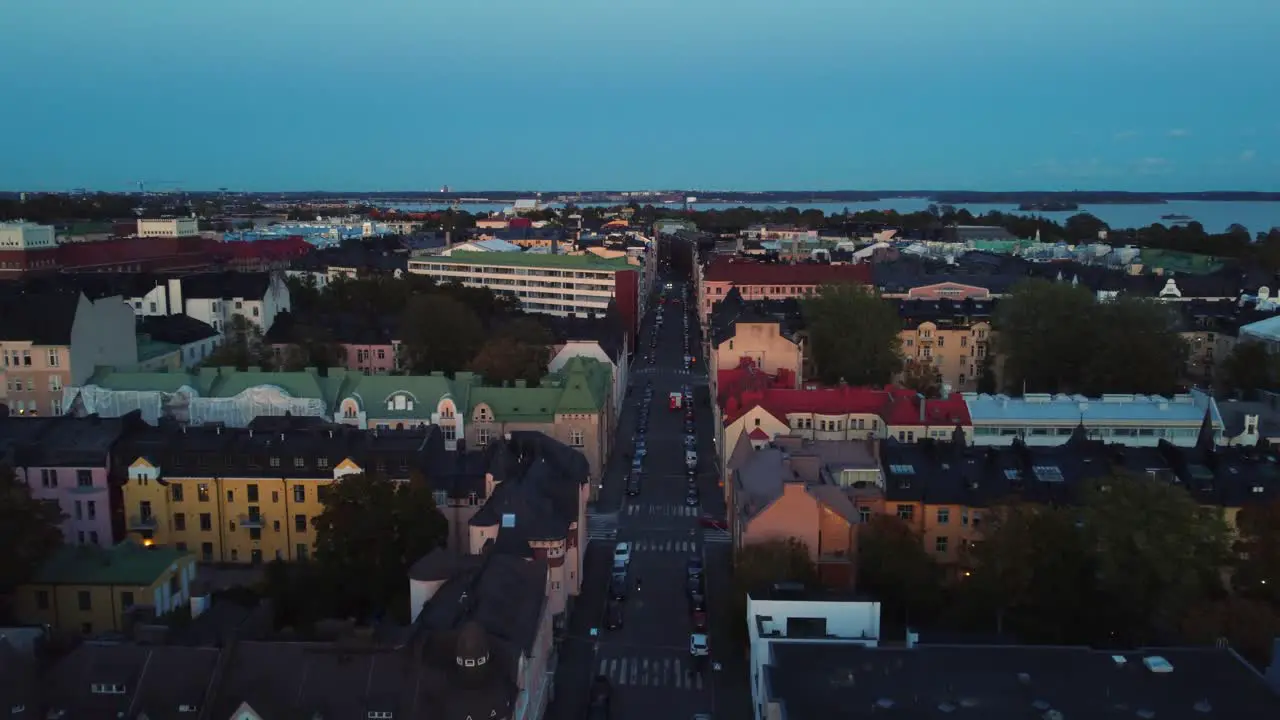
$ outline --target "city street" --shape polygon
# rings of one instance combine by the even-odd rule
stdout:
[[[685,281],[663,276],[657,283],[674,282],[665,306],[655,305],[644,319],[631,368],[631,388],[625,402],[615,448],[596,507],[590,509],[584,585],[560,651],[555,698],[547,716],[556,720],[580,720],[585,716],[589,684],[598,674],[608,678],[613,688],[612,719],[638,720],[656,715],[672,719],[690,719],[699,712],[730,718],[715,711],[726,692],[741,696],[741,683],[726,684],[714,667],[724,661],[716,646],[725,629],[715,614],[727,599],[731,550],[728,532],[700,526],[701,513],[724,517],[723,497],[715,481],[712,422],[703,357],[689,370],[685,369],[683,331],[688,306],[669,299],[683,297]],[[706,569],[706,601],[711,631],[710,657],[696,663],[689,652],[693,624],[686,569],[690,558],[700,558]],[[669,410],[669,393],[682,392],[686,385],[693,390],[700,505],[688,505],[684,444],[684,410]],[[640,494],[629,497],[624,490],[639,409],[648,383],[654,387],[648,413],[647,448]],[[620,628],[607,629],[606,609],[609,600],[613,550],[618,542],[631,543],[631,560]],[[690,352],[699,354],[700,334],[696,318],[688,319]],[[666,308],[656,347],[650,348],[657,306]],[[739,696],[734,703],[738,713],[750,711],[749,696],[744,707]],[[646,355],[655,354],[655,364],[647,364]]]

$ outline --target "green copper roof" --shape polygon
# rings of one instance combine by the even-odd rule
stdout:
[[[30,584],[71,585],[112,585],[142,587],[149,586],[161,578],[171,566],[190,555],[190,553],[165,546],[144,547],[132,541],[125,541],[109,549],[87,546],[66,545],[57,550],[36,573]]]
[[[369,376],[357,376],[350,389],[344,389],[341,399],[354,398],[359,402],[362,409],[372,417],[394,419],[430,420],[432,413],[436,411],[441,397],[452,396],[453,383],[445,376],[408,376],[373,375]],[[387,399],[401,393],[409,395],[414,401],[413,408],[396,410],[387,408]],[[466,405],[458,401],[458,408],[464,412]]]
[[[625,258],[607,259],[592,254],[576,255],[568,255],[520,252],[468,252],[446,257],[412,258],[416,261],[447,264],[490,265],[532,267],[562,269],[611,271],[635,269]]]
[[[200,386],[197,376],[184,372],[150,372],[134,371],[122,372],[106,367],[99,367],[84,384],[97,386],[105,389],[117,391],[147,391],[172,393],[185,386],[199,390]]]

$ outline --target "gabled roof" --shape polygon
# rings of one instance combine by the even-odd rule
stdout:
[[[40,567],[29,583],[36,585],[101,585],[145,587],[155,582],[176,563],[184,558],[194,557],[189,553],[164,546],[144,547],[130,541],[125,541],[111,548],[101,548],[93,546],[63,546]]]
[[[72,330],[82,295],[78,292],[27,292],[6,286],[0,288],[0,341],[30,342],[38,346],[70,346]]]

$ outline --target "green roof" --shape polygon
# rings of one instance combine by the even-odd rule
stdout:
[[[165,372],[119,371],[106,367],[99,367],[91,377],[84,382],[85,386],[94,385],[108,390],[119,391],[152,391],[173,393],[185,386],[199,390],[199,380],[193,375],[183,372]]]
[[[484,403],[491,409],[496,420],[502,422],[553,422],[555,416],[560,395],[560,389],[552,387],[475,387],[471,393],[471,405],[468,409],[469,417],[477,406]]]
[[[593,254],[576,255],[518,252],[471,252],[445,257],[412,258],[416,261],[449,264],[517,266],[583,270],[614,271],[632,269],[636,268],[623,258],[605,259]]]
[[[1225,267],[1223,261],[1214,256],[1189,252],[1157,249],[1142,249],[1139,255],[1140,262],[1145,266],[1152,269],[1160,268],[1166,271],[1193,274],[1209,274],[1217,271]]]
[[[83,223],[73,223],[57,231],[57,235],[71,235],[69,236],[110,233],[115,229],[113,223],[107,222],[85,222]]]
[[[144,361],[172,353],[180,348],[180,345],[153,340],[149,335],[143,334],[137,334],[137,352],[139,361]]]
[[[576,356],[569,359],[560,371],[556,375],[562,390],[557,410],[561,413],[593,413],[601,410],[611,390],[611,371],[607,366],[595,359]]]
[[[344,391],[341,398],[354,397],[371,417],[391,419],[403,419],[430,420],[432,414],[437,410],[440,399],[448,395],[452,396],[453,383],[445,376],[410,376],[372,375],[359,377],[351,388]],[[392,410],[386,407],[387,398],[398,393],[407,393],[415,399],[414,409]],[[465,412],[466,405],[464,401],[454,400],[460,412]]]
[[[91,546],[67,545],[57,550],[36,573],[30,584],[148,586],[156,582],[177,562],[192,555],[188,552],[165,546],[144,547],[132,541],[126,541],[108,549]]]

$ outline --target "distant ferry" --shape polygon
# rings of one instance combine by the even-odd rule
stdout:
[[[1170,221],[1174,223],[1187,223],[1192,221],[1195,219],[1191,216],[1180,214],[1166,214],[1161,216],[1161,219]]]

